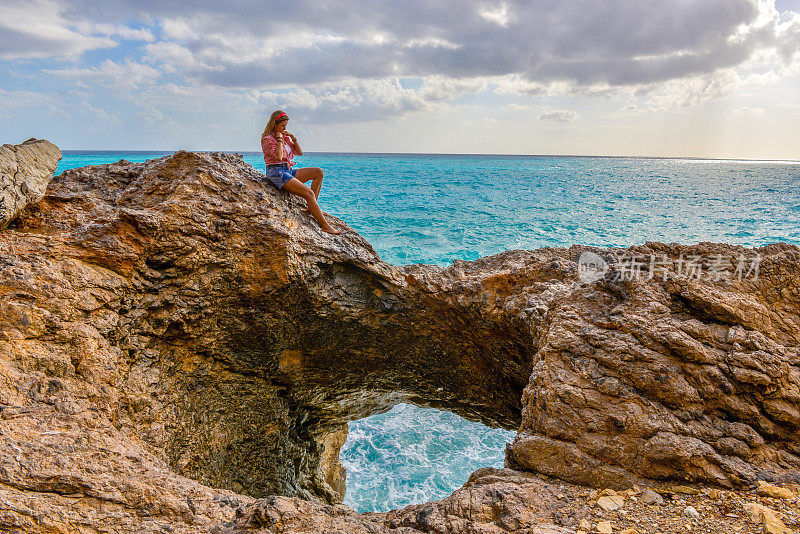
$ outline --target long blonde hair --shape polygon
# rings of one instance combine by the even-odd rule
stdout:
[[[285,113],[281,110],[277,110],[272,113],[268,122],[261,137],[271,134],[275,128],[276,122],[275,118],[280,114]],[[288,121],[288,116],[287,119]]]

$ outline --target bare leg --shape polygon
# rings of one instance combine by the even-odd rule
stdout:
[[[322,230],[328,233],[340,235],[341,231],[334,228],[327,222],[317,202],[315,192],[296,178],[293,178],[284,185],[283,189],[291,193],[299,196],[305,199],[307,203],[307,210],[312,214],[319,224]]]
[[[324,174],[321,168],[314,167],[312,168],[302,168],[297,170],[296,177],[299,181],[304,183],[311,179],[312,181],[310,188],[314,193],[317,200],[319,198]]]

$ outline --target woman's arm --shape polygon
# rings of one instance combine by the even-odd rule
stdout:
[[[294,135],[284,131],[284,135],[286,135],[290,136],[294,149],[293,147],[293,152],[297,155],[303,156],[303,151],[299,144],[299,143]]]
[[[275,155],[276,160],[280,162],[283,160],[285,154],[284,147],[284,142],[283,137],[279,135],[275,135],[276,142]]]

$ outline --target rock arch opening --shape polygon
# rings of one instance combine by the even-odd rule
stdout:
[[[347,440],[342,447],[339,456],[347,474],[347,489],[343,501],[358,512],[380,512],[444,498],[463,485],[475,470],[485,467],[504,467],[505,445],[512,441],[516,433],[509,430],[489,427],[480,423],[469,421],[450,412],[403,403],[386,412],[350,422]]]

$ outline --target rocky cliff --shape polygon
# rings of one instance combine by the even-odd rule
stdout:
[[[4,228],[28,206],[37,202],[43,197],[47,186],[54,173],[61,158],[61,152],[56,146],[45,140],[30,139],[19,145],[3,144],[0,148],[0,231]]]
[[[52,180],[43,199],[0,238],[0,526],[45,531],[155,530],[269,528],[299,514],[345,530],[419,532],[451,521],[453,531],[466,531],[484,524],[507,530],[549,522],[553,514],[534,514],[535,502],[555,502],[553,488],[523,472],[545,473],[574,483],[615,487],[653,480],[686,480],[740,488],[758,479],[789,480],[800,471],[800,249],[783,243],[755,249],[708,243],[692,246],[651,243],[625,250],[579,247],[509,252],[444,268],[421,265],[399,267],[383,263],[368,243],[339,219],[330,218],[345,233],[335,236],[321,232],[298,199],[279,193],[237,155],[181,153],[140,164],[125,162],[66,171]],[[340,505],[345,479],[337,458],[349,420],[387,410],[400,401],[441,408],[492,425],[520,431],[507,451],[507,471],[474,477],[471,486],[428,509],[361,516]],[[658,257],[658,274],[644,277],[642,266]]]

